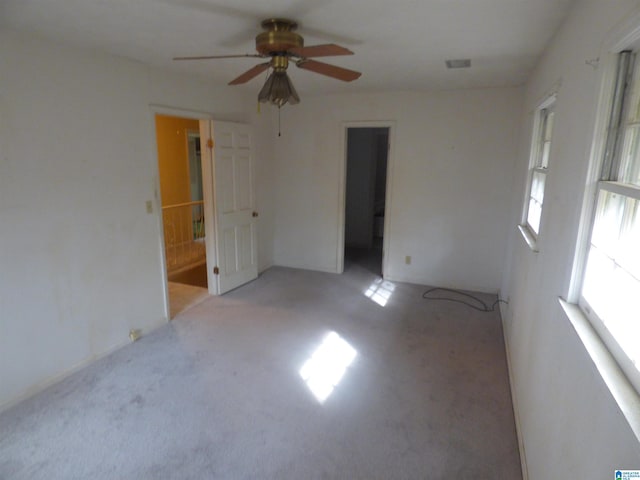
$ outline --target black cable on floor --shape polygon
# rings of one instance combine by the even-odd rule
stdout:
[[[478,311],[485,312],[493,312],[498,304],[503,303],[508,304],[508,302],[504,300],[498,299],[489,307],[486,303],[479,298],[467,293],[458,290],[439,287],[435,287],[428,290],[423,293],[422,298],[429,300],[441,300],[454,302],[463,304]],[[435,291],[440,291],[453,293],[470,299],[480,304],[481,306],[474,305],[468,302],[463,300],[445,297],[431,297],[427,295]]]

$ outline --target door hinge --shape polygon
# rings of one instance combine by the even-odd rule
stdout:
[[[214,147],[214,143],[212,139],[210,137],[207,141],[207,146],[210,150],[211,149]]]
[[[219,275],[219,267],[215,266],[213,269],[213,273],[216,275]]]

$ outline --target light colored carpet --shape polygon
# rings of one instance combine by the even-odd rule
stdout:
[[[342,276],[273,267],[250,284],[221,297],[212,297],[181,314],[176,320],[0,415],[0,479],[442,479],[461,478],[514,480],[521,477],[499,314],[477,312],[457,304],[422,300],[423,286],[382,283],[366,270],[352,264]],[[312,390],[327,398],[321,403]]]
[[[345,268],[353,264],[358,265],[373,274],[378,275],[382,275],[382,238],[376,238],[373,247],[369,249],[354,247],[346,247],[344,256]]]

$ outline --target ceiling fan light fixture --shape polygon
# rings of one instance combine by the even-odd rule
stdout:
[[[346,82],[350,82],[360,77],[362,73],[311,59],[317,57],[353,55],[351,50],[336,44],[326,44],[314,45],[305,47],[303,37],[294,31],[299,27],[295,21],[282,18],[267,18],[262,23],[263,31],[256,36],[256,54],[224,55],[197,56],[191,57],[174,57],[174,60],[197,60],[231,58],[244,58],[249,57],[269,59],[268,61],[255,65],[231,81],[228,85],[240,85],[248,82],[271,68],[272,72],[267,79],[258,95],[258,102],[263,103],[271,103],[279,108],[286,104],[296,104],[301,101],[286,71],[291,60],[301,69]]]
[[[258,101],[262,103],[270,103],[279,107],[279,108],[288,103],[293,105],[299,103],[300,99],[290,79],[285,70],[274,70],[267,79],[258,96]]]

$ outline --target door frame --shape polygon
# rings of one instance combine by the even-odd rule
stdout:
[[[162,213],[162,204],[160,192],[160,183],[158,159],[157,132],[155,122],[156,115],[163,115],[198,120],[213,120],[213,115],[207,112],[155,104],[149,104],[151,121],[153,144],[153,154],[152,171],[153,179],[155,215],[159,226],[159,251],[162,279],[162,283],[164,302],[164,313],[168,323],[171,320],[170,315],[170,308],[167,269],[165,254],[165,246],[164,229]],[[204,168],[203,170],[203,195],[205,199],[205,216],[208,212],[207,207],[206,194],[207,190],[211,188],[212,183],[206,179]],[[208,259],[210,254],[208,246],[205,241],[206,254]],[[212,192],[208,191],[209,198],[212,199]],[[209,272],[206,272],[209,286]],[[214,250],[210,255],[216,255]]]
[[[342,274],[344,270],[345,231],[346,201],[347,149],[348,128],[388,128],[388,142],[387,171],[385,201],[385,216],[383,228],[383,257],[381,266],[383,279],[388,271],[389,258],[387,254],[391,244],[391,218],[390,214],[393,196],[393,181],[396,121],[390,120],[372,121],[342,121],[341,138],[343,149],[341,160],[339,184],[338,231],[336,272]]]

